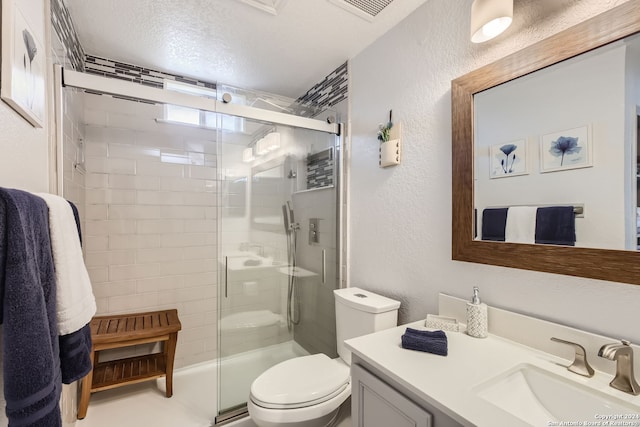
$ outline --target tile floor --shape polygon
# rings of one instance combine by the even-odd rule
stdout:
[[[208,393],[202,393],[202,388],[195,384],[189,384],[189,381],[197,381],[198,376],[181,376],[177,371],[174,380],[174,396],[168,399],[164,396],[163,385],[162,381],[137,384],[97,393],[92,395],[86,418],[77,422],[75,427],[138,427],[142,426],[165,427],[210,427],[216,413],[216,391],[214,386]],[[341,409],[338,419],[333,427],[351,427],[350,406],[350,400]],[[246,418],[227,425],[231,427],[257,427],[250,419]]]

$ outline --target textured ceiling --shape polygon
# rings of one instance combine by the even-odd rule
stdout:
[[[278,5],[276,16],[237,0],[65,0],[84,49],[86,53],[186,76],[293,97],[299,97],[338,66],[361,51],[427,0],[395,0],[370,22],[336,5],[336,0],[297,0],[259,1]]]

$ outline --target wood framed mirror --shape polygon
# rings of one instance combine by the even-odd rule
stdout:
[[[620,250],[483,241],[474,239],[475,208],[474,191],[474,95],[478,93],[640,32],[640,0],[631,0],[606,12],[493,63],[471,72],[452,81],[452,259],[456,260],[619,282],[640,285],[640,252]]]

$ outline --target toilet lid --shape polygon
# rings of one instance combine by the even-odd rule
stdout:
[[[265,408],[296,408],[314,405],[330,399],[338,394],[350,385],[349,367],[340,359],[331,359],[323,353],[291,359],[278,364],[267,370],[254,381],[251,387],[251,398],[254,403]]]

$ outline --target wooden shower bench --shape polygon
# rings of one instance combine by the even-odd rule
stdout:
[[[83,419],[86,415],[91,393],[166,376],[166,397],[172,397],[173,370],[178,331],[182,328],[175,308],[170,310],[94,317],[90,323],[92,342],[91,360],[94,368],[82,381],[81,396],[78,409],[78,419]],[[99,351],[155,342],[163,342],[163,352],[104,362],[99,362]]]

